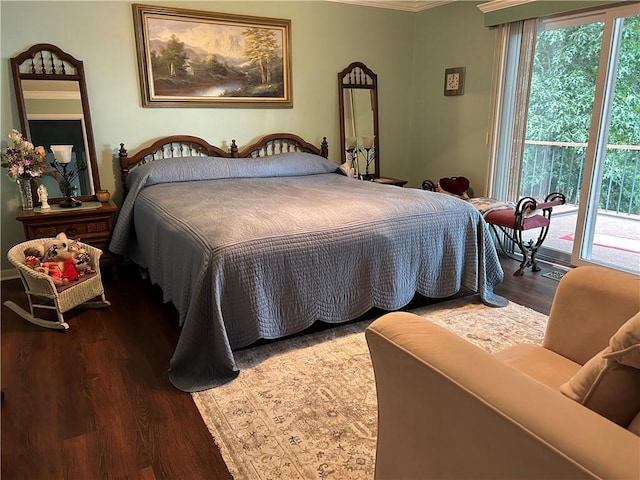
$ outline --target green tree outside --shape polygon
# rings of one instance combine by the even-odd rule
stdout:
[[[593,23],[540,32],[537,38],[527,123],[527,141],[584,143],[588,141],[602,39],[603,23]],[[612,145],[640,145],[640,15],[624,19],[612,111],[607,144]],[[570,200],[577,202],[586,148],[580,147],[546,147],[526,145],[521,191],[529,191],[539,185],[543,176],[551,175],[545,187],[565,193]],[[611,198],[616,197],[616,205],[621,205],[622,210],[640,214],[640,189],[633,190],[633,180],[639,167],[640,154],[639,150],[623,150],[609,149],[606,156],[600,208],[612,209]]]

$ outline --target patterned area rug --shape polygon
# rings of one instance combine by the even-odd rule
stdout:
[[[235,479],[373,479],[377,425],[377,413],[375,383],[367,345],[363,331],[372,320],[358,322],[237,352],[236,359],[241,371],[238,378],[224,386],[192,394],[203,418]],[[490,352],[496,352],[516,343],[541,343],[546,325],[546,316],[512,302],[505,308],[486,307],[474,296],[416,309],[411,311],[454,332]]]

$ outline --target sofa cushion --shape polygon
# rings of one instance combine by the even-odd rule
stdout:
[[[639,365],[640,312],[624,323],[620,328],[611,338],[608,346],[593,357],[568,381],[560,386],[560,391],[567,396],[626,428],[640,409],[640,369],[633,365]]]
[[[518,344],[494,354],[497,358],[551,388],[556,389],[574,375],[582,366],[552,351],[535,344]]]
[[[635,416],[630,423],[628,427],[628,430],[635,434],[635,435],[640,436],[640,410]]]

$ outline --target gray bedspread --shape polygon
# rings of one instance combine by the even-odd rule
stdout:
[[[504,276],[487,225],[474,207],[449,195],[353,180],[336,173],[336,165],[321,157],[297,153],[258,159],[186,158],[156,161],[135,169],[128,177],[129,192],[120,213],[109,250],[129,256],[135,263],[148,268],[151,281],[161,286],[165,301],[172,301],[180,315],[181,333],[170,364],[169,379],[179,389],[190,392],[210,388],[229,381],[238,374],[232,351],[261,339],[273,339],[299,332],[317,321],[339,323],[354,319],[371,309],[396,310],[407,304],[416,293],[439,298],[453,295],[463,287],[478,292],[486,304],[503,307],[508,302],[492,290]]]

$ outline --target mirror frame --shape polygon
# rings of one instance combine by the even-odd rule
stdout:
[[[84,202],[97,200],[97,193],[100,189],[99,173],[98,168],[84,71],[83,62],[52,44],[41,43],[34,45],[10,60],[21,127],[21,132],[27,140],[32,141],[25,103],[22,80],[48,80],[77,81],[79,86],[85,130],[87,154],[91,168],[91,173],[93,184],[93,195],[78,195],[74,197]],[[49,197],[49,203],[58,203],[66,197]],[[38,201],[36,188],[32,188],[35,205]],[[27,72],[20,70],[26,67]]]
[[[341,163],[345,161],[346,143],[345,120],[345,112],[344,91],[347,89],[365,89],[370,90],[372,112],[373,116],[374,154],[374,165],[375,171],[373,175],[374,179],[380,177],[379,148],[378,109],[377,75],[362,62],[354,62],[338,73],[339,97]]]

